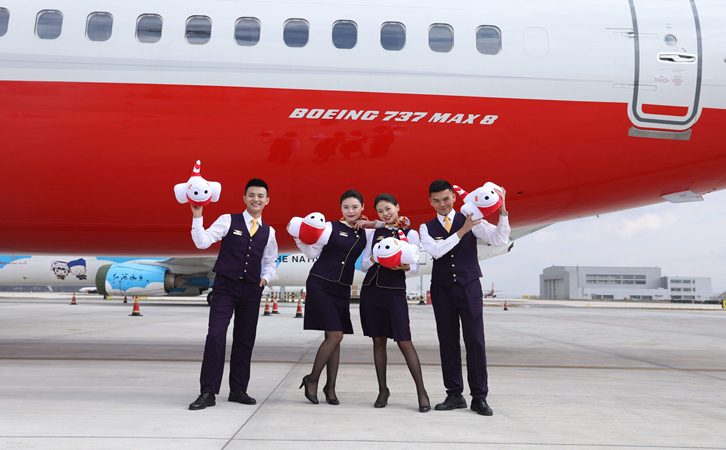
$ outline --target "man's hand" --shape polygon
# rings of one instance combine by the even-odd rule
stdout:
[[[191,208],[193,215],[194,218],[201,218],[202,216],[202,212],[203,208],[204,207],[200,206],[191,205]]]
[[[267,284],[267,280],[266,280],[263,278],[261,278],[261,280],[259,284],[260,287],[264,288]]]
[[[458,235],[460,239],[462,239],[464,235],[472,229],[472,228],[480,223],[482,219],[478,219],[474,220],[472,219],[473,215],[474,214],[469,214],[471,215],[468,215],[464,225],[463,225],[461,229],[457,231],[457,235]]]
[[[499,195],[502,200],[502,203],[499,208],[500,214],[507,214],[506,206],[505,201],[506,191],[502,186],[501,191],[495,188],[495,192]]]

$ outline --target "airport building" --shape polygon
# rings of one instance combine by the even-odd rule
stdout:
[[[553,266],[544,269],[540,277],[540,299],[621,299],[644,300],[708,300],[711,296],[711,277],[701,277],[663,276],[659,267],[595,267],[573,266]]]

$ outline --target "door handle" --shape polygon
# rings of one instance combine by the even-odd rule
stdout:
[[[669,63],[693,63],[696,61],[697,57],[694,55],[685,54],[681,53],[659,53],[658,56],[659,61]]]

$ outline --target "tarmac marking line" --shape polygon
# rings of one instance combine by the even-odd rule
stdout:
[[[636,367],[614,366],[575,366],[553,365],[522,365],[500,364],[490,364],[486,367],[495,368],[556,369],[604,370],[634,370],[657,371],[676,371],[699,372],[726,372],[726,369],[683,368],[667,367]],[[201,363],[202,359],[154,359],[132,358],[76,358],[72,357],[64,358],[38,357],[0,357],[0,360],[14,361],[98,361],[121,362],[184,362]],[[290,361],[258,360],[252,360],[251,363],[262,364],[313,364],[312,362]],[[341,365],[373,365],[373,362],[340,362]],[[406,366],[406,363],[389,362],[388,365],[401,366]],[[437,363],[421,363],[422,366],[441,366]],[[464,362],[463,366],[467,366]]]

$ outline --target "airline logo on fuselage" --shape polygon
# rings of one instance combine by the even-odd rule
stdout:
[[[320,109],[296,108],[288,117],[292,119],[352,120],[371,121],[417,122],[422,121],[433,123],[448,123],[492,125],[497,119],[498,115],[490,115],[463,113],[421,112],[395,111],[385,111],[382,115],[380,111],[370,110]]]

